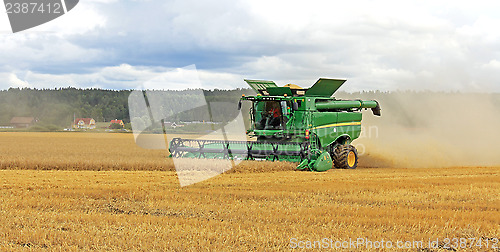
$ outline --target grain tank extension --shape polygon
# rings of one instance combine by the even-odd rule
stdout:
[[[199,140],[175,138],[170,143],[169,149],[172,157],[189,157],[200,158],[287,161],[300,163],[296,169],[318,171],[325,171],[334,167],[344,169],[353,169],[357,167],[358,159],[357,149],[350,143],[360,136],[361,131],[362,109],[370,109],[376,117],[381,115],[379,103],[374,100],[365,101],[361,100],[340,100],[331,96],[344,84],[345,80],[320,78],[312,87],[307,89],[291,84],[279,88],[273,81],[245,80],[249,86],[258,93],[254,96],[242,96],[238,105],[239,110],[243,102],[250,102],[250,127],[247,131],[247,135],[257,140],[251,141]]]

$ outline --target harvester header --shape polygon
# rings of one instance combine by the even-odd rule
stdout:
[[[172,157],[221,158],[237,159],[280,160],[300,163],[296,169],[306,169],[316,171],[325,171],[333,167],[353,169],[357,167],[358,157],[356,148],[350,143],[360,136],[362,115],[361,110],[370,108],[374,115],[380,116],[380,107],[378,102],[374,100],[342,100],[331,97],[347,80],[320,78],[311,88],[302,88],[293,84],[288,84],[282,87],[277,86],[273,81],[257,80],[244,80],[258,95],[252,96],[242,96],[238,105],[240,110],[244,101],[250,102],[250,127],[247,131],[248,136],[257,140],[253,141],[225,141],[207,140],[173,139],[169,149]]]

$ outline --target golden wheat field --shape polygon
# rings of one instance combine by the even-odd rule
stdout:
[[[175,170],[166,150],[145,150],[135,146],[132,134],[65,133],[0,133],[0,247],[4,250],[32,249],[37,250],[65,250],[228,251],[268,251],[307,248],[336,248],[347,251],[408,248],[412,251],[444,251],[448,250],[499,251],[500,225],[500,167],[417,168],[413,169],[363,166],[355,170],[332,170],[321,173],[294,171],[295,163],[244,162],[234,170],[205,181],[185,187],[180,187]]]

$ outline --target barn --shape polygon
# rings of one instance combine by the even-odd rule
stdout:
[[[11,126],[15,127],[16,128],[27,128],[33,125],[37,120],[33,117],[13,117],[10,122]]]

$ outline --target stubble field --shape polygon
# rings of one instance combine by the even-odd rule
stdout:
[[[371,168],[367,164],[355,170],[332,170],[322,173],[294,171],[294,163],[245,162],[234,170],[197,184],[181,188],[174,167],[165,150],[145,150],[135,146],[132,134],[40,133],[0,133],[0,246],[6,249],[91,250],[220,250],[224,251],[245,250],[286,250],[296,247],[346,247],[350,250],[370,250],[370,246],[409,246],[412,250],[436,251],[455,246],[453,238],[458,238],[457,249],[498,251],[500,234],[500,167],[487,167],[417,168],[412,169],[383,167]],[[348,243],[349,240],[363,243]]]

